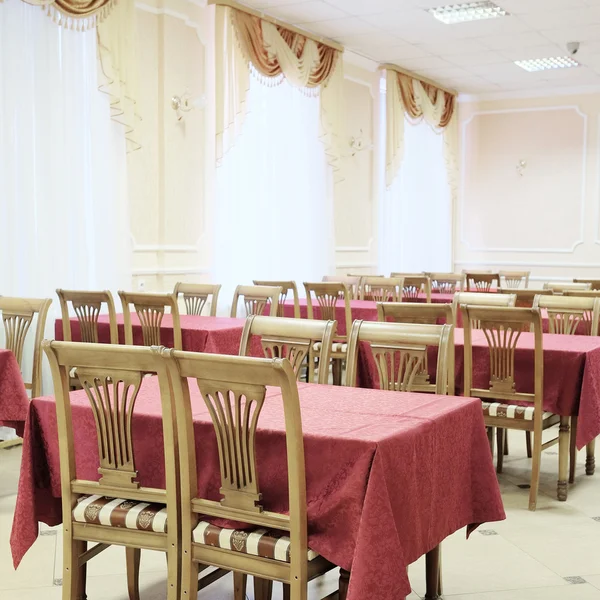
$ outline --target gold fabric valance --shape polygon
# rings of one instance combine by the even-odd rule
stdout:
[[[77,30],[81,30],[90,29],[97,26],[98,23],[107,17],[118,0],[22,0],[29,4],[43,7],[51,18],[58,24]]]

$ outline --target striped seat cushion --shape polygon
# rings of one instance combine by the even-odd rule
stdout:
[[[332,343],[332,352],[347,353],[347,349],[348,345],[347,343],[337,342]],[[313,344],[313,350],[316,352],[320,352],[322,347],[322,342],[317,342]]]
[[[153,504],[103,496],[92,495],[81,497],[73,511],[72,515],[75,522],[146,531],[162,533],[167,533],[167,507],[162,504]]]
[[[482,402],[483,411],[485,416],[504,418],[512,418],[518,420],[533,420],[535,410],[533,406],[522,406],[509,404],[505,404],[497,402]],[[544,412],[541,419],[545,420],[553,416],[555,413],[548,412]]]
[[[193,541],[198,544],[206,545],[284,562],[290,563],[290,538],[281,532],[274,532],[261,528],[253,530],[238,530],[222,528],[202,520],[193,531]],[[317,553],[309,549],[307,557],[309,561],[319,557]]]

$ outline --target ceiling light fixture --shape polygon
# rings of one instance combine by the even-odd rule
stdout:
[[[579,67],[581,64],[570,57],[566,56],[562,57],[538,58],[534,59],[513,61],[515,64],[520,67],[529,72],[534,72],[552,69],[562,69],[566,68]]]
[[[428,12],[437,19],[446,24],[453,24],[484,19],[496,18],[506,16],[510,14],[504,9],[489,0],[480,0],[478,1],[456,4],[452,4],[434,8],[428,9]]]

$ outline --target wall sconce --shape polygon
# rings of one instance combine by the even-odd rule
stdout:
[[[524,170],[527,166],[527,162],[525,161],[526,160],[520,159],[517,164],[516,169],[517,172],[521,178],[524,174]]]
[[[363,131],[364,130],[360,129],[360,136],[352,136],[350,139],[349,144],[351,151],[350,157],[354,157],[358,152],[360,152],[373,149],[373,144],[365,142],[363,135]]]
[[[207,103],[205,96],[193,98],[188,89],[181,96],[177,95],[172,96],[171,101],[171,108],[176,111],[177,121],[182,121],[184,116],[183,114],[191,111],[197,108],[204,109]]]

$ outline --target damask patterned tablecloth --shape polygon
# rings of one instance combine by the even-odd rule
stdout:
[[[0,426],[14,428],[19,436],[23,435],[24,427],[29,407],[29,399],[24,384],[19,366],[13,353],[8,350],[0,350]]]
[[[454,532],[466,526],[468,533],[484,522],[503,520],[505,516],[478,400],[299,383],[306,463],[309,546],[336,564],[351,571],[348,600],[395,600],[411,593],[406,567]],[[38,536],[38,520],[53,526],[61,522],[59,463],[55,406],[52,396],[32,401],[26,426],[22,466],[11,541],[15,567]],[[287,511],[287,476],[283,409],[278,389],[269,391],[258,426],[257,451],[260,484],[266,510]],[[165,486],[159,397],[156,378],[145,379],[134,410],[133,433],[136,462],[141,485],[155,487]],[[197,445],[199,495],[218,500],[220,483],[217,451],[210,417],[194,382],[190,382]],[[98,453],[94,421],[85,392],[72,392],[77,477],[97,479]]]

